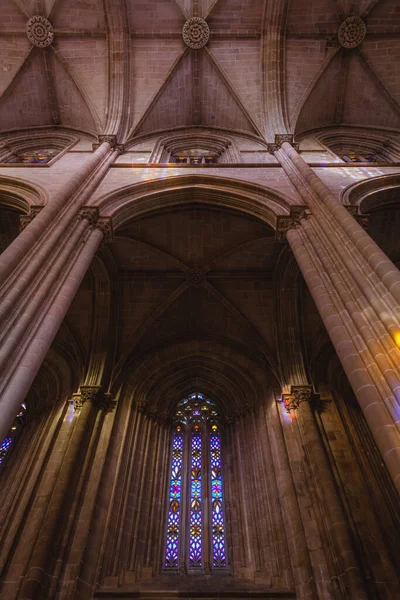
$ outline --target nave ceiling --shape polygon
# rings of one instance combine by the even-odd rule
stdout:
[[[95,134],[117,134],[120,141],[166,129],[191,126],[215,127],[243,132],[272,141],[275,133],[294,132],[300,134],[313,129],[342,124],[346,125],[400,129],[400,79],[397,66],[400,49],[400,11],[396,0],[288,0],[151,0],[2,0],[2,18],[0,24],[0,131],[53,126],[62,126]],[[182,40],[182,27],[194,14],[205,19],[210,29],[210,40],[199,50],[190,49]],[[339,27],[346,18],[354,15],[362,18],[366,26],[366,36],[359,46],[350,49],[342,47],[338,40]],[[34,15],[47,17],[54,29],[54,40],[44,49],[31,44],[26,33],[27,20]]]

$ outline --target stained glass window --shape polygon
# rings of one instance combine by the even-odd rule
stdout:
[[[220,419],[215,404],[200,393],[194,393],[180,402],[175,413],[175,420],[172,449],[169,502],[168,507],[164,569],[177,569],[183,561],[189,571],[200,571],[209,566],[213,569],[222,569],[227,567],[226,549],[226,534],[223,489],[222,472],[221,437]]]
[[[195,425],[192,431],[191,442],[191,457],[190,480],[190,511],[189,534],[189,565],[194,568],[202,566],[202,534],[203,516],[202,505],[203,501],[202,494],[202,470],[203,466],[202,461],[202,432],[199,425]]]
[[[165,557],[165,567],[174,568],[178,567],[179,555],[179,543],[181,523],[181,503],[182,481],[183,451],[184,436],[183,435],[182,427],[178,425],[174,433],[172,451],[172,461],[170,482],[169,505],[167,524],[167,535]]]
[[[59,152],[59,150],[50,148],[46,148],[38,151],[30,151],[17,154],[17,159],[12,159],[9,161],[13,163],[32,164],[46,164],[50,162]]]
[[[214,567],[226,567],[225,536],[225,523],[223,502],[222,479],[221,448],[220,432],[217,424],[212,424],[210,438],[210,460],[211,482],[212,521],[212,563]]]

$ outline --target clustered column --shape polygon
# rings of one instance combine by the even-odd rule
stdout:
[[[102,240],[112,238],[111,220],[100,216],[95,207],[82,207],[106,173],[110,164],[115,160],[121,149],[115,145],[115,140],[106,137],[91,157],[60,192],[52,197],[50,202],[36,213],[17,238],[0,257],[0,281],[2,285],[2,297],[0,303],[0,367],[2,371],[2,380],[0,386],[0,439],[4,438],[43,361],[88,268]]]
[[[400,333],[400,273],[345,207],[340,204],[314,172],[303,160],[290,142],[291,136],[277,136],[277,142],[270,147],[304,201],[304,206],[294,207],[290,216],[278,220],[278,230],[284,232],[305,279],[368,423],[394,482],[400,492],[400,374],[399,370],[400,352],[395,340]]]

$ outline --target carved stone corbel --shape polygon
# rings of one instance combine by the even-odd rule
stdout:
[[[319,395],[314,393],[311,385],[299,385],[297,386],[291,386],[290,393],[282,394],[282,401],[288,413],[293,410],[297,410],[302,402],[306,402],[310,404],[311,408],[314,410],[322,410],[324,402],[321,402]]]
[[[276,240],[279,241],[285,240],[287,232],[291,229],[299,227],[301,219],[308,219],[311,215],[311,214],[307,206],[298,205],[296,206],[292,206],[290,210],[290,215],[280,216],[277,217],[276,234]]]

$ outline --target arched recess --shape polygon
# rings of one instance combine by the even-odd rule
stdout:
[[[39,210],[47,202],[47,194],[42,188],[17,178],[13,178],[4,176],[0,176],[0,252],[1,254],[14,240],[18,236],[22,223],[30,219],[30,214],[35,210]]]
[[[104,552],[100,574],[100,586],[109,587],[117,577],[136,589],[164,589],[169,576],[162,573],[162,559],[167,501],[172,416],[179,401],[192,392],[198,391],[214,401],[223,420],[222,434],[229,557],[229,577],[209,581],[209,585],[241,586],[241,581],[252,581],[256,570],[261,581],[271,580],[268,564],[261,556],[267,556],[274,563],[275,541],[267,534],[261,539],[257,532],[259,520],[270,523],[267,528],[283,527],[280,507],[272,503],[277,492],[270,453],[268,411],[276,411],[275,399],[279,394],[280,385],[266,364],[259,356],[243,353],[243,349],[214,340],[182,341],[128,361],[115,386],[122,387],[110,456],[110,469],[103,478],[114,477],[113,492],[109,497],[109,510],[113,517],[104,533]],[[277,569],[274,577],[285,587],[284,574]],[[175,576],[175,586],[186,585],[177,581]],[[157,503],[148,502],[157,497]]]
[[[400,174],[393,174],[374,178],[347,187],[342,194],[342,202],[359,207],[360,213],[368,216],[368,232],[374,240],[398,267],[400,263],[400,246],[398,233],[400,225]]]

